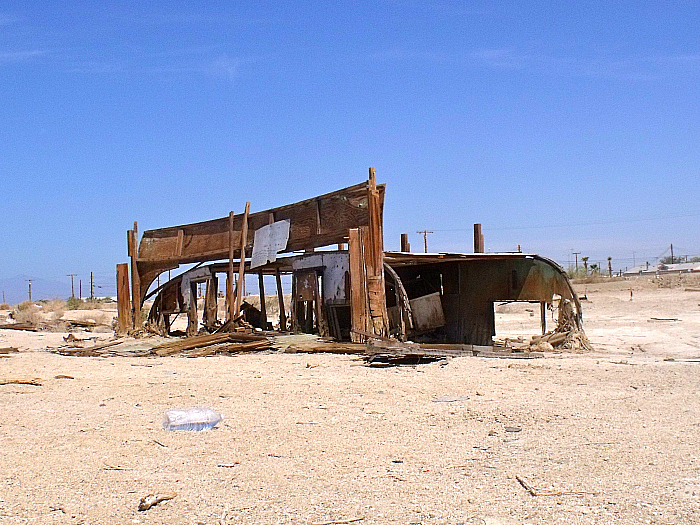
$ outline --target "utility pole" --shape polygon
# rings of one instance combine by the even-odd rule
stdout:
[[[32,279],[27,279],[28,283],[28,292],[29,300],[31,303],[32,299]]]
[[[80,279],[79,282],[79,298],[82,302],[82,279]]]
[[[90,299],[93,300],[94,298],[94,283],[93,272],[91,272],[90,275]]]
[[[636,261],[635,257],[636,253],[635,251],[632,252],[633,256],[633,268],[636,267]]]
[[[671,264],[675,263],[674,262],[673,250],[673,246],[671,242],[670,248],[671,252]]]
[[[428,252],[427,235],[430,234],[435,233],[432,231],[425,230],[421,231],[417,231],[417,233],[422,234],[424,238],[424,249],[425,253],[429,253]]]
[[[67,274],[70,278],[71,276],[71,298],[75,298],[74,289],[74,277],[78,274]]]
[[[6,303],[5,296],[5,291],[2,291],[3,300],[1,301],[4,303]]]
[[[575,269],[578,270],[578,255],[582,252],[573,252],[573,253],[575,256]]]

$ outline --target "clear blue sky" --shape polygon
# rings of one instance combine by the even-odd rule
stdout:
[[[221,217],[251,201],[253,211],[299,200],[365,180],[369,166],[376,166],[379,181],[388,183],[385,222],[386,248],[397,249],[401,232],[408,232],[414,249],[422,248],[416,230],[431,229],[430,251],[472,251],[472,223],[483,223],[487,252],[521,249],[549,256],[566,265],[573,249],[600,261],[611,255],[616,269],[659,256],[673,241],[676,254],[700,254],[700,5],[696,2],[462,2],[428,1],[325,2],[104,2],[6,1],[0,4],[0,279],[24,276],[70,282],[65,274],[77,273],[85,280],[93,270],[105,287],[113,286],[115,263],[127,261],[125,232],[136,219],[142,230]]]

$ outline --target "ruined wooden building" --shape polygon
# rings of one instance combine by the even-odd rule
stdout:
[[[248,202],[243,213],[199,223],[145,231],[139,241],[136,222],[128,234],[128,247],[131,263],[117,266],[120,332],[142,327],[141,309],[145,300],[154,297],[148,318],[148,327],[164,333],[170,331],[170,317],[181,313],[188,316],[188,335],[203,329],[211,331],[242,318],[265,330],[272,328],[265,310],[264,275],[275,276],[280,318],[274,320],[278,331],[308,332],[353,342],[392,337],[402,340],[481,345],[490,345],[495,334],[494,303],[509,301],[535,302],[540,304],[543,328],[547,304],[566,305],[568,323],[580,328],[581,306],[563,269],[547,258],[521,253],[483,253],[483,237],[476,231],[474,254],[385,252],[383,245],[383,212],[385,185],[377,184],[372,167],[366,182],[296,203],[250,214]],[[256,317],[243,302],[245,274],[258,274],[262,311]],[[196,265],[148,293],[161,274],[192,262]],[[219,320],[217,303],[220,279],[225,279],[226,316]],[[286,308],[281,284],[283,275],[291,275],[291,308]],[[196,287],[205,286],[203,306],[198,309]]]

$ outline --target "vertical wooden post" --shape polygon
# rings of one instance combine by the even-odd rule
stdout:
[[[235,316],[239,316],[245,285],[245,266],[246,250],[248,227],[248,218],[250,207],[250,202],[246,202],[243,218],[241,236],[239,274],[237,292],[235,303]]]
[[[280,318],[280,331],[286,331],[286,318],[285,311],[284,298],[282,286],[281,277],[279,270],[280,269],[276,269],[275,272],[278,298]]]
[[[366,309],[367,296],[366,287],[366,276],[365,272],[363,250],[362,229],[349,229],[349,263],[350,285],[351,321],[351,330],[350,334],[352,342],[359,343],[365,342],[365,336],[357,332],[365,332],[367,328],[366,321],[367,314]]]
[[[260,302],[261,302],[260,308],[261,316],[263,320],[263,330],[267,330],[267,318],[265,298],[264,279],[264,275],[262,269],[258,271],[259,287]]]
[[[217,320],[218,308],[217,298],[218,294],[218,279],[215,273],[212,272],[211,277],[206,282],[204,314],[204,325],[209,329],[214,328]]]
[[[197,313],[197,285],[194,283],[190,283],[190,301],[189,308],[187,313],[188,317],[188,325],[186,331],[187,336],[192,336],[196,335],[197,331],[198,324]]]
[[[131,264],[132,298],[132,319],[134,329],[138,329],[142,326],[141,313],[141,296],[140,277],[138,271],[137,261],[138,257],[138,224],[135,220],[133,230],[129,230],[128,235],[128,248]]]
[[[379,336],[387,336],[389,331],[388,314],[386,304],[383,261],[384,257],[383,250],[383,242],[382,219],[380,206],[379,193],[377,189],[375,168],[371,167],[369,171],[368,205],[369,217],[369,227],[368,234],[364,240],[365,248],[365,264],[367,271],[367,293],[369,300],[370,331]]]
[[[131,301],[129,289],[129,265],[126,263],[116,264],[117,294],[118,315],[117,322],[117,335],[125,335],[132,325],[131,310]]]
[[[318,280],[318,276],[315,276],[313,283],[313,291],[315,299],[315,310],[318,332],[321,337],[327,337],[329,334],[328,329],[328,325],[325,313],[325,304],[322,290],[319,290]]]
[[[410,244],[408,240],[408,234],[406,233],[402,233],[401,236],[401,247],[400,251],[403,252],[410,252]]]
[[[297,291],[297,287],[296,278],[294,273],[292,273],[291,278],[291,289],[290,322],[290,331],[295,333],[298,332],[298,318],[297,309],[298,307],[296,299]]]
[[[474,253],[484,253],[484,239],[482,234],[481,223],[474,223]]]
[[[542,301],[540,302],[541,324],[542,334],[544,335],[546,332],[546,303]]]
[[[229,217],[228,244],[229,244],[229,260],[226,285],[226,303],[228,307],[227,314],[227,321],[233,320],[234,316],[235,308],[233,294],[233,281],[234,267],[233,263],[234,249],[233,237],[234,229],[234,212],[230,210]]]

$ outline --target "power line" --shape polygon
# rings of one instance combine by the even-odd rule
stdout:
[[[555,228],[576,227],[602,225],[615,224],[622,224],[651,221],[659,221],[677,218],[700,217],[700,213],[673,215],[658,217],[638,218],[623,220],[608,220],[572,223],[565,223],[548,225],[530,226],[519,226],[495,228],[485,228],[486,230],[491,231],[525,230],[534,229],[546,229]],[[462,228],[457,228],[455,229],[436,229],[432,232],[447,232],[470,231],[472,229]]]

